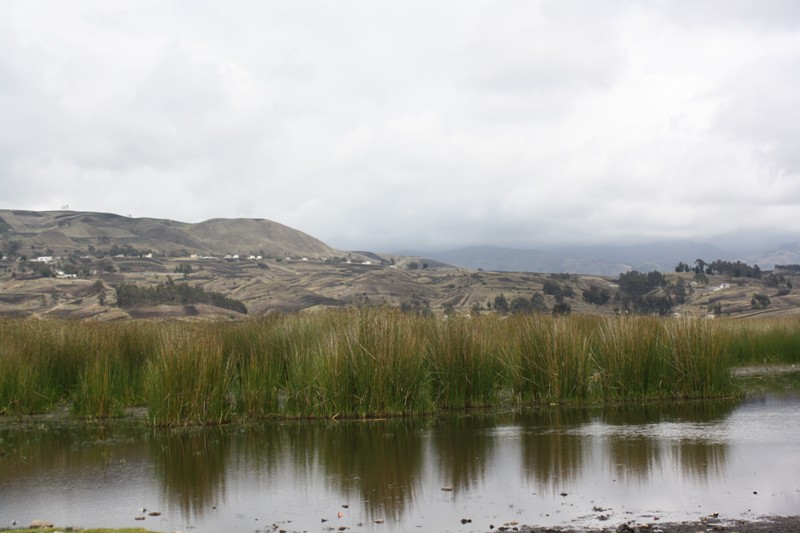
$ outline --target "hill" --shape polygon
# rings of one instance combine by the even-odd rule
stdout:
[[[235,306],[214,305],[227,299],[244,304],[249,316],[350,306],[389,305],[420,313],[471,313],[494,312],[501,294],[512,310],[552,312],[556,308],[577,313],[613,315],[630,307],[620,287],[620,276],[581,274],[488,271],[458,267],[426,257],[339,251],[308,235],[272,221],[260,219],[214,219],[195,224],[159,219],[124,217],[112,214],[64,211],[41,212],[0,210],[0,248],[5,256],[0,262],[0,316],[47,316],[106,319],[134,317],[177,317],[234,318],[242,316]],[[640,295],[658,303],[658,298],[670,297],[669,311],[691,316],[706,316],[711,313],[741,317],[797,314],[800,308],[800,271],[789,268],[756,279],[730,275],[665,272],[660,286]],[[168,284],[187,284],[187,288],[174,294],[204,294],[203,298],[183,301],[176,296],[169,306],[154,298],[151,305],[116,305],[117,290],[126,283],[154,291]],[[768,298],[754,307],[752,301],[755,294]],[[498,248],[487,251],[499,255]]]
[[[18,242],[22,251],[32,250],[43,255],[86,253],[99,249],[117,247],[115,251],[126,250],[130,256],[133,251],[167,256],[212,255],[260,255],[264,257],[285,257],[290,256],[316,258],[332,257],[341,253],[309,235],[273,221],[262,219],[213,219],[194,224],[161,219],[124,217],[116,214],[63,211],[42,211],[0,210],[0,240],[7,242]]]

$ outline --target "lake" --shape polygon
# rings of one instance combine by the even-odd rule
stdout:
[[[789,385],[761,390],[742,400],[616,406],[457,413],[425,418],[360,421],[312,421],[268,422],[257,425],[169,430],[149,428],[134,420],[78,422],[42,417],[20,423],[0,418],[0,528],[15,520],[24,526],[34,519],[45,519],[61,526],[100,527],[140,526],[162,531],[325,531],[336,530],[384,532],[419,531],[485,531],[509,522],[536,525],[608,526],[635,519],[641,522],[694,520],[716,512],[722,517],[754,519],[768,515],[796,515],[800,509],[800,391],[795,377]]]

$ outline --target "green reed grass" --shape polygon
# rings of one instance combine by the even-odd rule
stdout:
[[[516,342],[506,352],[506,366],[510,371],[513,394],[523,402],[546,403],[581,400],[586,400],[589,392],[587,376],[590,370],[590,352],[589,339],[582,331],[583,322],[565,317],[553,317],[546,315],[533,315],[513,318],[508,324],[514,327],[513,336]]]
[[[118,416],[129,406],[147,406],[152,423],[165,425],[218,423],[230,420],[270,417],[360,417],[425,413],[437,410],[501,405],[731,396],[737,390],[728,370],[735,364],[797,360],[800,343],[800,319],[738,321],[679,320],[644,317],[559,317],[543,316],[418,317],[389,309],[369,308],[274,316],[237,322],[175,322],[133,321],[109,323],[8,319],[0,321],[0,414],[44,413],[60,402],[68,403],[76,417]]]
[[[705,323],[695,320],[677,320],[665,323],[666,336],[664,347],[675,371],[671,384],[673,396],[681,398],[692,397],[708,398],[728,395],[733,389],[733,381],[730,371],[734,361],[729,348],[729,338],[716,323]]]
[[[209,331],[197,326],[182,327],[177,324],[171,324],[162,332],[161,341],[154,356],[147,361],[144,372],[144,395],[149,407],[149,416],[154,423],[160,425],[177,425],[222,423],[232,419],[234,412],[234,405],[231,395],[234,373],[230,359],[225,356],[221,340],[214,329]]]
[[[606,401],[641,399],[662,395],[669,380],[669,367],[662,348],[663,329],[661,320],[654,318],[613,317],[604,319],[595,332],[592,339],[592,373],[589,380],[594,396]]]
[[[16,414],[27,414],[47,411],[57,402],[68,395],[77,382],[80,369],[75,359],[74,336],[69,333],[67,323],[50,321],[32,320],[21,321],[3,320],[0,368],[0,411]]]
[[[396,309],[378,313],[368,310],[361,310],[348,315],[347,325],[340,334],[330,339],[331,364],[326,366],[332,373],[328,378],[330,403],[329,411],[364,416],[387,415],[398,415],[430,411],[432,404],[429,389],[429,373],[426,367],[424,339],[418,332],[419,318],[401,316]]]
[[[73,415],[88,418],[122,416],[125,405],[126,385],[126,376],[119,352],[114,342],[115,337],[96,333],[91,331],[98,326],[92,323],[85,331],[86,335],[83,340],[84,358],[82,362],[78,380],[71,394]]]
[[[782,318],[780,319],[759,319],[755,320],[723,322],[725,333],[730,342],[729,350],[737,364],[761,364],[800,363],[800,318]]]
[[[326,405],[327,399],[326,390],[330,389],[331,372],[326,370],[330,365],[332,345],[336,336],[336,328],[332,323],[328,312],[306,317],[299,320],[295,317],[286,316],[277,324],[276,337],[279,355],[283,363],[284,375],[279,387],[282,400],[282,413],[291,416],[323,416],[330,410]]]
[[[433,397],[436,405],[445,408],[465,408],[496,405],[498,399],[503,375],[503,368],[497,344],[493,342],[490,319],[457,317],[444,320],[431,320],[428,324],[428,358],[433,388]]]
[[[283,343],[275,338],[276,327],[272,327],[269,318],[255,321],[227,324],[221,327],[222,342],[233,372],[232,384],[237,413],[242,416],[251,417],[266,417],[279,413],[279,391],[285,375],[285,362],[283,356]]]

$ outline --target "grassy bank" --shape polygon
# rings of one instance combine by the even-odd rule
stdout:
[[[737,393],[728,369],[736,365],[769,362],[794,362],[800,360],[800,320],[741,321],[669,320],[644,317],[554,317],[541,315],[439,319],[415,316],[388,309],[365,309],[294,315],[281,315],[236,322],[199,323],[139,321],[104,323],[46,320],[4,320],[0,322],[0,412],[7,414],[44,413],[60,402],[68,402],[77,417],[119,416],[126,407],[145,406],[153,423],[161,425],[203,424],[268,417],[355,416],[405,415],[446,409],[487,406],[720,397]]]

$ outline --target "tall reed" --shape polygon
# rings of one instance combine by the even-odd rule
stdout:
[[[721,325],[724,334],[729,340],[729,347],[731,355],[738,364],[753,364],[800,363],[800,318],[759,319],[744,321],[725,321]]]
[[[241,418],[402,415],[444,409],[515,404],[725,396],[736,392],[728,370],[732,365],[758,362],[795,361],[800,359],[800,319],[736,321],[680,320],[646,317],[560,317],[542,316],[418,317],[382,307],[275,316],[230,323],[132,321],[111,323],[6,319],[0,321],[0,414],[44,413],[60,402],[70,405],[75,416],[92,417],[117,416],[128,406],[147,406],[153,423],[169,425],[218,422]]]
[[[285,363],[282,343],[275,340],[275,319],[267,318],[252,321],[222,325],[220,332],[225,352],[230,360],[231,367],[234,373],[233,379],[234,395],[237,414],[248,417],[263,417],[277,415],[279,408],[279,392],[285,377]]]
[[[72,412],[77,416],[89,418],[118,416],[122,415],[125,404],[126,388],[126,374],[113,335],[104,335],[103,332],[94,331],[99,325],[91,324],[84,329],[86,337],[83,341],[84,359],[82,363],[78,381],[71,395],[72,401]]]
[[[585,322],[565,317],[554,317],[547,315],[532,315],[528,316],[513,317],[509,321],[515,341],[506,352],[505,362],[511,373],[511,386],[516,397],[522,402],[555,402],[585,400],[589,392],[587,378],[590,368],[589,340],[582,330]]]
[[[81,340],[85,341],[85,337],[78,338],[81,332],[67,322],[43,320],[4,320],[2,331],[3,341],[0,346],[0,410],[11,413],[20,414],[43,412],[51,408],[56,402],[69,396],[78,382],[82,366]]]
[[[733,389],[733,383],[730,369],[733,364],[733,359],[728,348],[728,337],[722,333],[716,323],[705,323],[695,320],[676,320],[664,324],[665,334],[664,349],[675,373],[668,385],[675,397],[684,398],[693,397],[710,398],[730,394]]]
[[[446,320],[429,320],[426,327],[429,340],[427,346],[428,358],[433,388],[433,397],[436,405],[446,408],[463,408],[495,405],[499,395],[503,370],[496,343],[492,343],[492,331],[487,322],[493,319],[480,317],[474,318],[457,317]]]
[[[223,352],[223,345],[216,331],[205,330],[196,326],[182,327],[171,323],[162,331],[160,343],[154,356],[148,360],[144,372],[144,393],[149,409],[150,420],[159,425],[177,425],[222,423],[231,419],[234,413],[234,406],[231,395],[234,374],[229,360]]]
[[[364,416],[387,415],[398,415],[431,411],[432,405],[429,386],[429,373],[426,367],[424,337],[420,336],[417,326],[419,319],[402,315],[396,310],[380,310],[364,309],[348,314],[345,328],[334,338],[329,337],[330,362],[326,367],[330,374],[328,378],[330,405],[328,409],[337,413]]]
[[[670,368],[662,350],[663,334],[662,321],[653,317],[622,317],[605,318],[595,332],[592,341],[592,363],[593,371],[590,377],[590,383],[594,396],[607,401],[639,399],[663,395],[669,379]]]

